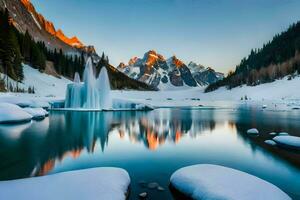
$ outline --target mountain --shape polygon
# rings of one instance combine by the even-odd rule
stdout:
[[[109,64],[108,57],[103,53],[101,57],[98,56],[93,46],[85,46],[76,36],[68,38],[61,29],[56,30],[54,24],[43,17],[43,15],[37,12],[29,0],[0,0],[0,73],[8,75],[5,81],[0,76],[0,91],[22,91],[26,92],[28,90],[19,90],[13,86],[10,82],[15,81],[21,84],[30,78],[30,74],[24,77],[25,72],[24,65],[25,64],[39,70],[42,73],[47,73],[58,78],[65,79],[63,78],[71,79],[77,71],[82,77],[87,56],[93,57],[94,67],[98,69],[103,66],[107,66],[111,82],[112,88],[125,89],[155,90],[157,89],[137,80],[130,78],[117,70]],[[32,75],[32,81],[36,78]],[[51,79],[51,81],[56,81],[56,79]],[[51,85],[56,85],[55,82]]]
[[[194,87],[206,85],[217,81],[223,78],[223,74],[216,72],[210,68],[205,68],[204,66],[191,62],[187,65],[175,56],[167,59],[162,55],[158,53],[154,50],[150,50],[144,54],[143,58],[134,57],[129,60],[128,64],[120,63],[117,69],[132,78],[138,80],[147,84],[153,87],[156,87],[160,89],[165,89],[176,88],[184,86],[187,87]]]
[[[265,44],[259,49],[252,49],[249,55],[241,60],[240,64],[236,66],[235,71],[229,72],[228,76],[222,80],[216,82],[208,86],[205,91],[208,92],[218,89],[220,87],[225,86],[230,89],[236,87],[243,85],[253,86],[258,85],[264,83],[272,82],[278,79],[281,79],[289,74],[289,80],[296,76],[295,75],[300,73],[300,22],[297,22],[289,27],[287,30],[281,33],[274,36],[272,40]]]
[[[22,33],[26,33],[26,29],[35,41],[40,41],[45,43],[46,47],[52,50],[57,49],[57,50],[62,49],[65,54],[72,54],[80,55],[81,52],[96,54],[93,47],[84,45],[76,36],[71,37],[67,37],[61,29],[56,30],[55,26],[52,22],[47,20],[42,14],[38,13],[32,3],[28,0],[0,0],[0,8],[4,9],[7,8],[10,13],[11,21],[18,31]]]

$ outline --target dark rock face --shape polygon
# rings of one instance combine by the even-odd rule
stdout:
[[[189,69],[186,65],[184,65],[180,68],[179,69],[179,70],[181,74],[181,76],[185,84],[192,87],[196,87],[197,85],[197,83],[193,77]]]
[[[196,80],[199,85],[209,85],[209,84],[217,82],[219,80],[224,78],[224,75],[220,73],[216,73],[215,71],[211,69],[208,69],[202,72],[197,72],[193,74],[194,79]]]
[[[172,84],[172,85],[177,86],[183,86],[183,80],[180,74],[179,70],[175,70],[177,69],[173,70],[173,71],[169,73],[169,77],[170,81]]]

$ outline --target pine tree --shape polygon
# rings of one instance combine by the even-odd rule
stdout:
[[[23,39],[22,46],[22,55],[25,61],[29,62],[30,60],[30,53],[32,40],[30,35],[29,34],[28,30],[27,29]]]

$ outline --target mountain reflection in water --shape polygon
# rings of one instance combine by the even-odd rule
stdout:
[[[299,136],[298,130],[300,129],[298,112],[278,112],[266,111],[250,108],[237,109],[158,109],[147,112],[70,112],[54,111],[44,120],[15,126],[9,125],[0,125],[0,180],[5,180],[37,176],[87,168],[112,166],[124,168],[130,175],[132,181],[130,199],[134,199],[144,190],[139,186],[139,181],[158,182],[164,188],[168,187],[170,177],[173,172],[184,166],[202,163],[216,164],[234,168],[255,175],[276,185],[285,191],[295,199],[300,198],[299,190],[300,178],[300,153],[266,145],[263,140],[270,139],[270,132],[286,131],[292,135]],[[152,199],[172,199],[170,191],[166,189],[165,192],[148,191]],[[247,137],[246,130],[255,126],[262,134],[258,137]]]
[[[121,141],[125,136],[133,143],[141,143],[152,152],[167,142],[178,143],[182,137],[194,137],[207,129],[211,130],[215,128],[216,122],[212,120],[203,120],[198,117],[194,119],[191,110],[172,110],[166,109],[159,112],[64,112],[53,112],[44,121],[14,126],[0,126],[0,137],[4,147],[13,142],[13,146],[8,146],[10,154],[17,154],[21,152],[21,156],[8,156],[6,163],[18,163],[17,167],[14,165],[10,168],[20,168],[22,172],[15,174],[10,174],[8,178],[17,178],[29,176],[44,175],[53,169],[56,163],[61,161],[67,157],[77,158],[84,150],[91,154],[95,152],[95,146],[99,142],[102,151],[104,152],[107,145],[109,145],[109,138],[112,133],[117,133]],[[6,179],[5,175],[1,179]],[[1,156],[4,156],[2,151]]]

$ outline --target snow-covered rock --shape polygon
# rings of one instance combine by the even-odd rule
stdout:
[[[29,121],[32,119],[32,115],[29,114],[23,110],[18,106],[13,104],[7,103],[0,103],[0,124],[3,123],[17,123]]]
[[[227,199],[234,200],[254,200],[252,199],[261,200],[271,199],[274,200],[290,200],[291,198],[284,192],[274,185],[257,177],[244,172],[222,166],[206,164],[202,164],[198,165],[195,165],[182,168],[176,171],[171,177],[171,184],[179,191],[187,196],[197,200]]]
[[[259,132],[256,128],[252,128],[252,129],[247,130],[247,134],[252,135],[258,135],[259,133]]]
[[[292,136],[277,136],[273,138],[274,141],[280,146],[281,146],[293,149],[300,150],[300,137]]]
[[[274,136],[278,134],[276,132],[272,132],[268,134],[272,136]]]
[[[24,111],[33,116],[33,119],[38,120],[44,119],[46,116],[47,114],[48,116],[48,112],[42,108],[35,108],[25,107],[27,108],[23,108]]]
[[[126,195],[130,182],[130,178],[128,174],[125,170],[117,168],[92,168],[94,169],[89,169],[67,172],[45,176],[24,179],[5,181],[0,181],[0,199],[11,199],[15,200],[34,199],[52,200],[55,199],[62,199],[83,200],[81,199],[92,200],[100,199],[107,200],[122,200],[126,199]]]
[[[286,132],[281,132],[277,135],[282,136],[288,136],[290,134]]]
[[[276,146],[276,142],[272,140],[265,140],[264,143],[265,143],[272,146]]]

